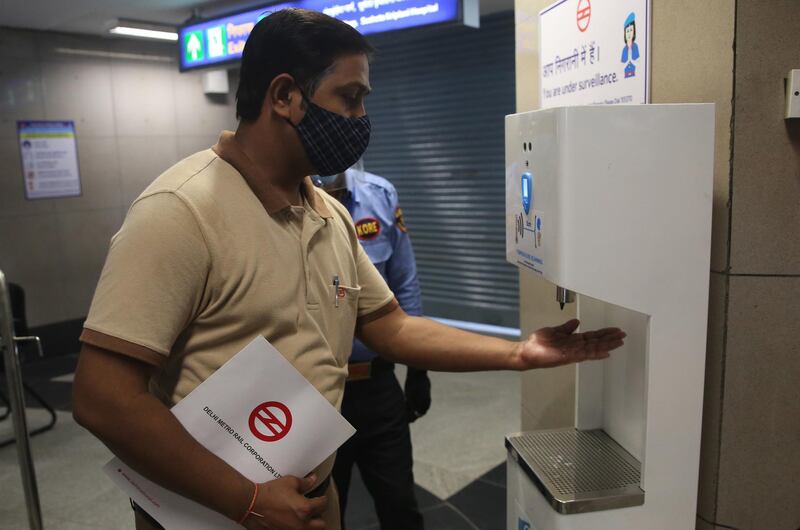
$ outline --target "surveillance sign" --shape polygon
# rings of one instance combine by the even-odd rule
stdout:
[[[540,100],[542,108],[564,106],[598,104],[640,104],[649,102],[650,60],[650,0],[560,0],[539,13],[540,47]]]

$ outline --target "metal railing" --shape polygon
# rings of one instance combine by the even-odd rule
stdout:
[[[31,452],[25,407],[25,403],[19,358],[15,340],[12,314],[7,282],[4,273],[0,270],[0,348],[3,352],[12,419],[16,440],[17,450],[28,515],[30,530],[42,530],[43,528],[38,490]]]

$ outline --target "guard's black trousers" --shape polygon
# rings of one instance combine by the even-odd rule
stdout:
[[[367,488],[373,498],[381,530],[422,530],[424,526],[414,493],[414,484],[412,468],[412,449],[404,394],[392,370],[382,370],[369,379],[347,383],[342,404],[342,414],[358,431],[338,450],[333,471],[333,477],[339,491],[342,530],[345,530],[344,517],[347,503],[352,467],[357,465]]]

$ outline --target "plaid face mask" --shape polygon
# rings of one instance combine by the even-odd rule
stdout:
[[[327,110],[314,104],[309,98],[305,97],[307,104],[307,111],[302,121],[295,127],[309,159],[319,176],[329,176],[344,172],[358,161],[366,150],[369,143],[371,128],[370,120],[366,115],[359,118],[348,118]]]

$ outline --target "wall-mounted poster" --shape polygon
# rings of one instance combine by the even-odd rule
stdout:
[[[577,105],[602,104],[649,104],[650,52],[650,0],[559,0],[540,12],[539,17],[541,61],[540,80],[542,108]]]
[[[81,187],[74,121],[18,121],[17,126],[24,180],[26,198],[30,200],[52,198],[81,196]]]

